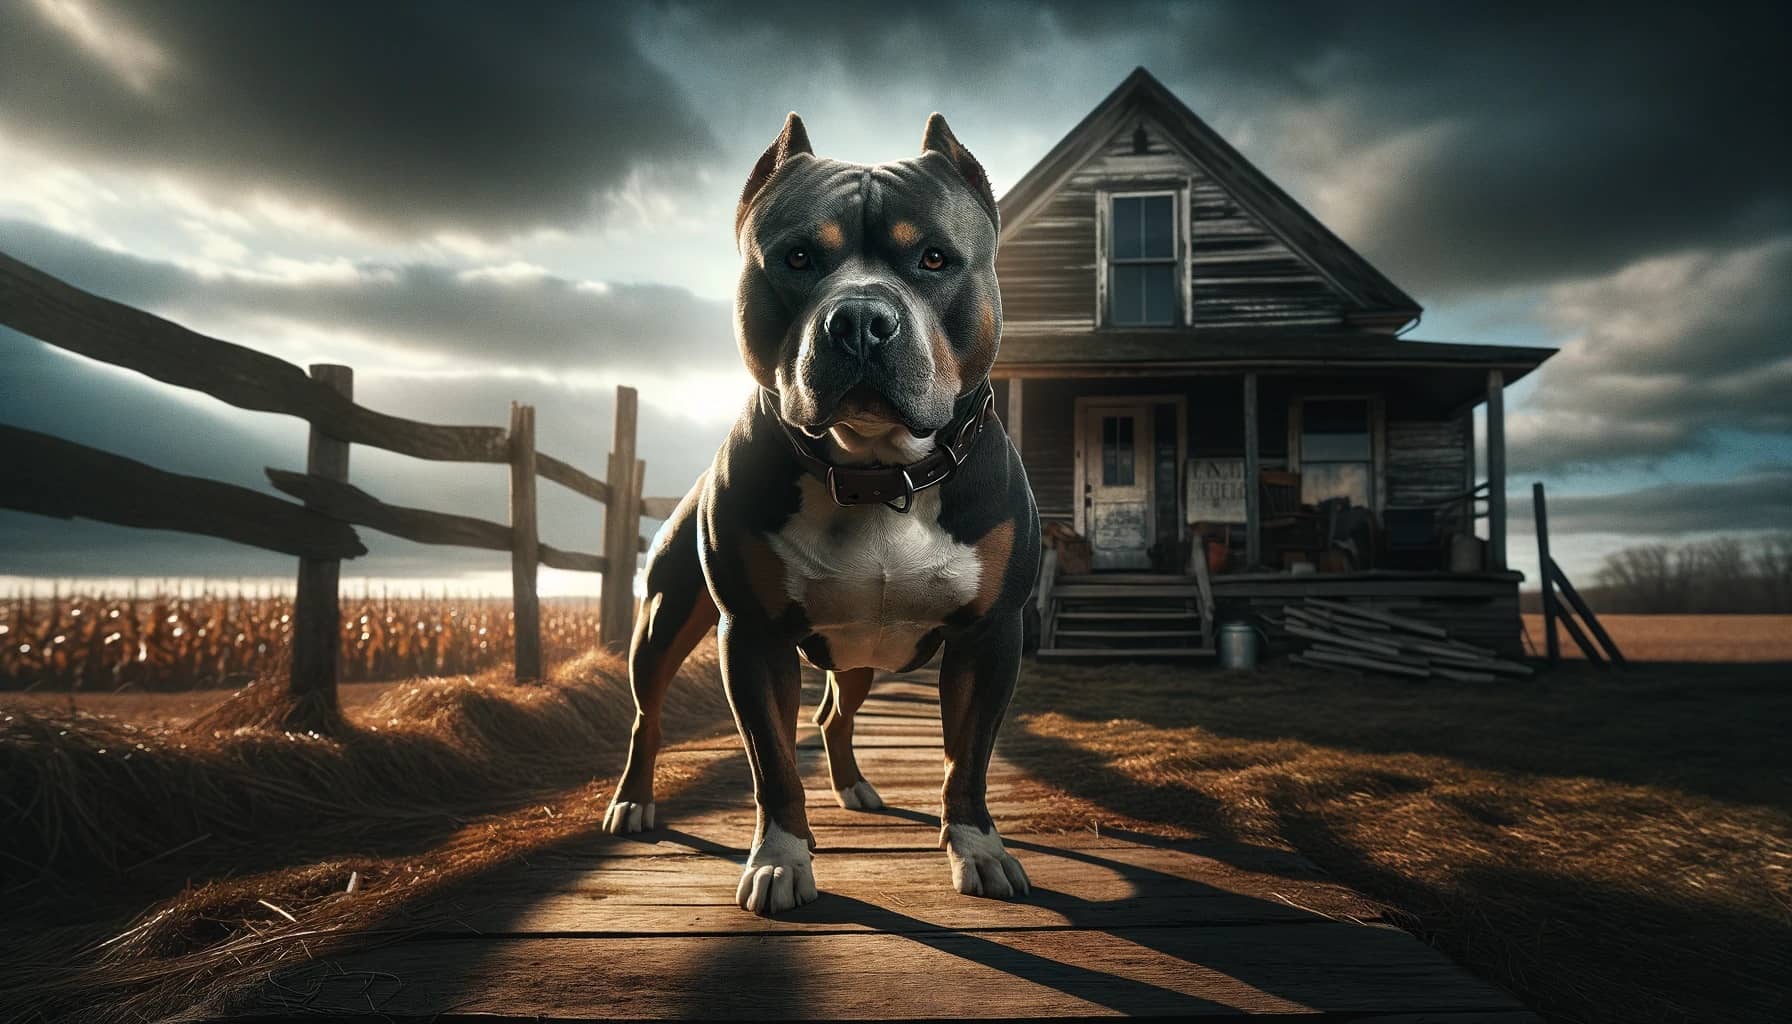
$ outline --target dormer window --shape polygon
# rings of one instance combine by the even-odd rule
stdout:
[[[1107,271],[1108,322],[1115,326],[1170,326],[1180,321],[1179,285],[1180,281],[1177,193],[1169,191],[1109,193]]]

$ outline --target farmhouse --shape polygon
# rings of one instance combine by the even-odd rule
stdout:
[[[1041,583],[1042,657],[1112,656],[1125,651],[1191,655],[1211,651],[1215,619],[1259,616],[1309,596],[1358,602],[1437,621],[1454,635],[1514,654],[1519,644],[1518,573],[1507,570],[1503,389],[1542,363],[1554,350],[1413,340],[1401,335],[1418,323],[1422,307],[1261,173],[1146,71],[1139,67],[1001,198],[1000,276],[1006,327],[994,375],[998,403],[1029,473],[1057,570]],[[1486,404],[1485,478],[1477,476],[1474,408]]]

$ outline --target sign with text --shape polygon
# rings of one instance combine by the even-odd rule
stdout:
[[[1187,505],[1188,522],[1243,523],[1246,516],[1244,459],[1191,459],[1189,463]]]

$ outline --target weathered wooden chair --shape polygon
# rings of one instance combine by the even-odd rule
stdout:
[[[1301,476],[1298,472],[1262,470],[1259,477],[1259,501],[1262,512],[1261,527],[1265,554],[1273,567],[1284,567],[1289,555],[1298,555],[1298,560],[1312,560],[1322,548],[1324,540],[1323,522],[1317,511],[1300,504]]]

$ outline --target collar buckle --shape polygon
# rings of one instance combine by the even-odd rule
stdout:
[[[899,506],[893,500],[884,502],[886,506],[901,514],[907,514],[911,511],[915,498],[916,489],[907,468],[903,466],[899,473],[904,488],[903,503]]]

